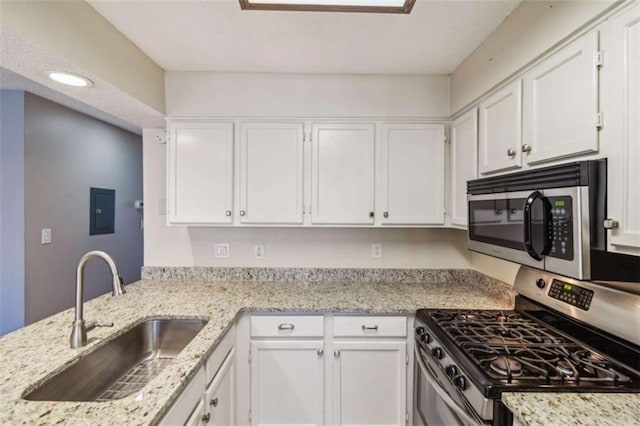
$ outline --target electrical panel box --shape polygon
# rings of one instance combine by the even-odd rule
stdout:
[[[90,188],[90,235],[103,234],[109,234],[114,233],[115,223],[115,190],[111,189],[95,188]]]

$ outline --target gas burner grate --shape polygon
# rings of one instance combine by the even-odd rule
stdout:
[[[518,382],[537,382],[549,384],[583,383],[605,385],[615,385],[629,383],[631,379],[619,371],[607,357],[592,351],[530,319],[526,318],[515,312],[462,310],[460,311],[437,311],[430,313],[431,317],[455,343],[464,352],[481,368],[488,377],[509,383]]]

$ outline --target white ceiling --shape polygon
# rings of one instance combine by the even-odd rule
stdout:
[[[88,0],[93,7],[165,70],[174,71],[221,71],[244,72],[406,74],[449,74],[518,6],[521,0],[501,0],[449,1],[417,0],[411,15],[342,13],[241,11],[238,0],[133,0]]]

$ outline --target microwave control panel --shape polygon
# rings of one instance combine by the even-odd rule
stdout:
[[[556,197],[549,197],[547,198],[551,206],[551,222],[548,230],[551,243],[551,249],[547,256],[568,260],[573,260],[574,256],[573,237],[573,224],[572,197],[568,196],[560,196]]]
[[[548,295],[551,297],[572,305],[577,307],[585,311],[589,309],[594,292],[590,290],[568,283],[554,279],[549,289]]]

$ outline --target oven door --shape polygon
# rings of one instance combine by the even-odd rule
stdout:
[[[549,209],[540,193],[536,191],[524,191],[503,193],[475,195],[468,196],[468,226],[469,246],[471,250],[479,252],[537,268],[544,269],[544,254],[549,248],[547,227],[548,213]]]
[[[444,388],[436,372],[426,361],[426,356],[417,344],[415,348],[415,385],[416,411],[421,421],[424,426],[467,426],[485,424],[470,407],[465,407],[465,403],[460,395],[451,396]]]

